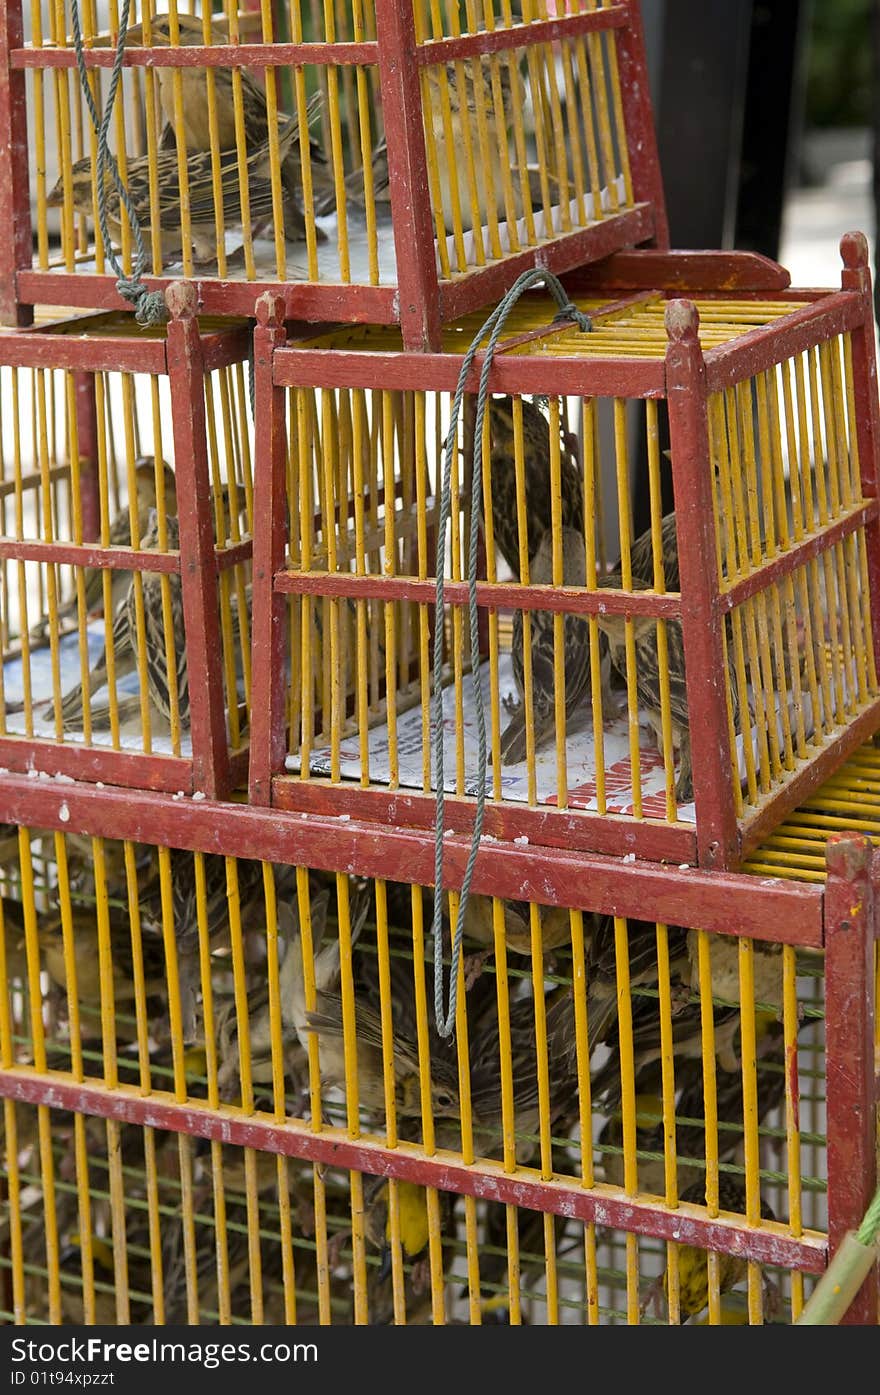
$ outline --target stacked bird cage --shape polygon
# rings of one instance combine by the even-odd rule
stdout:
[[[239,322],[198,321],[186,288],[175,288],[168,297],[178,312],[165,329],[146,333],[118,314],[89,316],[8,333],[0,341],[0,387],[3,403],[0,475],[2,618],[2,676],[0,680],[0,757],[7,768],[192,794],[229,792],[246,773],[249,694],[252,487],[246,327]]]
[[[783,268],[749,254],[669,253],[637,0],[527,0],[521,5],[263,5],[258,14],[133,7],[121,43],[119,10],[0,0],[0,314],[18,328],[0,338],[0,1099],[0,1320],[22,1324],[711,1323],[794,1321],[875,1188],[875,872],[867,839],[823,840],[855,798],[876,805],[877,765],[859,746],[879,724],[877,407],[866,247],[849,237],[841,292],[792,291]],[[535,266],[567,274],[563,316],[533,293],[507,318],[481,410],[476,361],[456,428],[452,403],[465,353],[491,305]],[[29,328],[33,307],[50,302],[102,313]],[[878,1321],[877,1279],[869,1277],[846,1320]],[[639,473],[650,485],[650,528],[636,527],[632,496]],[[121,294],[150,328],[118,314]]]
[[[184,13],[173,0],[164,14],[148,3],[127,30],[111,144],[139,219],[153,277],[198,273],[205,310],[248,314],[266,284],[278,283],[293,318],[400,323],[409,344],[424,346],[437,338],[439,324],[496,298],[529,265],[571,268],[626,245],[667,240],[637,0],[572,0],[563,12],[541,0],[520,7],[403,5],[391,0],[339,9],[318,4],[262,7],[262,20],[230,6],[220,15]],[[93,183],[99,148],[78,66],[74,7],[34,3],[25,44],[24,0],[3,0],[0,54],[10,97],[0,110],[0,179],[13,196],[5,202],[10,236],[0,240],[3,313],[41,302],[117,307],[116,279],[107,274]],[[113,4],[110,30],[98,26],[95,7],[82,7],[82,70],[95,108],[101,113],[113,79],[119,17]],[[130,268],[133,254],[129,224],[108,172],[108,233]]]
[[[567,319],[554,318],[543,293],[522,300],[504,327],[487,381],[478,489],[473,422],[466,410],[452,444],[448,536],[439,532],[452,403],[467,348],[482,316],[448,327],[442,355],[401,354],[396,331],[339,331],[288,345],[271,296],[258,309],[256,587],[251,796],[282,808],[381,818],[429,829],[435,821],[437,697],[441,686],[449,827],[470,830],[482,785],[490,836],[730,868],[880,725],[877,671],[878,474],[872,309],[864,238],[844,238],[843,290],[835,292],[696,290],[682,301],[679,269],[648,253],[656,288],[629,292],[622,286],[579,292]],[[636,537],[631,523],[640,449],[647,462],[651,525]],[[673,508],[662,512],[661,445],[670,442]],[[324,673],[311,660],[314,632],[331,638]],[[471,647],[466,611],[475,582],[479,643]],[[469,568],[473,514],[478,514],[483,555]],[[485,720],[487,761],[480,763],[479,727]]]
[[[5,1320],[113,1322],[751,1322],[796,1320],[840,1235],[859,1218],[871,1188],[873,893],[868,840],[845,838],[830,850],[828,887],[741,874],[665,871],[549,850],[540,855],[542,907],[521,901],[537,873],[535,852],[511,845],[476,877],[487,933],[460,966],[455,1040],[438,1037],[429,1003],[437,942],[430,933],[430,847],[404,830],[345,825],[325,815],[302,821],[216,802],[178,806],[172,846],[142,840],[168,816],[164,796],[56,786],[9,775],[4,796],[16,823],[2,845],[0,1064],[9,1205],[0,1243]],[[449,906],[454,914],[465,849],[452,848]],[[877,1296],[868,1285],[852,1318],[868,1322]]]

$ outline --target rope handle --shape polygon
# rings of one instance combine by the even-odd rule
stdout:
[[[797,1320],[798,1325],[837,1325],[845,1314],[871,1270],[880,1260],[880,1189],[878,1189],[857,1231],[850,1231],[845,1234],[834,1256]]]
[[[498,341],[510,312],[523,293],[542,281],[559,306],[553,322],[572,320],[583,333],[592,330],[592,320],[574,305],[556,275],[536,266],[520,276],[476,334],[462,362],[447,433],[440,496],[437,560],[432,733],[434,742],[436,793],[434,910],[433,915],[435,1025],[441,1038],[449,1038],[453,1034],[457,1005],[459,967],[464,920],[484,822],[487,761],[485,719],[481,692],[476,579],[479,523],[479,503],[482,487],[482,439],[489,378]],[[472,684],[477,720],[478,752],[478,784],[475,820],[453,935],[448,1011],[444,1011],[442,931],[444,808],[444,741],[441,674],[443,658],[444,575],[446,558],[446,532],[451,512],[451,476],[459,416],[467,379],[483,340],[489,335],[478,386],[474,433],[468,563],[468,602]]]
[[[119,33],[103,116],[99,118],[89,82],[85,59],[79,0],[71,0],[71,24],[78,73],[84,98],[97,139],[97,157],[95,177],[99,227],[106,254],[117,277],[117,292],[133,306],[137,322],[144,326],[164,323],[169,317],[162,291],[148,291],[142,280],[147,261],[139,220],[128,191],[120,176],[117,162],[108,145],[109,128],[121,76],[126,42],[131,0],[123,0],[119,26]],[[129,221],[136,252],[132,275],[126,275],[113,250],[107,221],[105,169],[109,169]]]

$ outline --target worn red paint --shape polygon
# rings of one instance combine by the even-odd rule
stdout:
[[[828,875],[825,899],[825,981],[827,1192],[829,1249],[832,1256],[846,1233],[858,1228],[877,1188],[876,1126],[877,1114],[874,1084],[874,930],[877,869],[869,838],[854,834],[833,835],[827,846]],[[851,1325],[876,1325],[880,1319],[880,1272],[875,1264],[842,1322]]]
[[[28,779],[10,774],[0,785],[0,821],[173,846],[431,886],[434,872],[434,832],[312,813],[297,815],[232,802],[175,800],[142,787],[135,801],[128,790]],[[822,946],[822,888],[793,881],[664,865],[498,841],[484,848],[476,863],[473,886],[476,893],[628,916],[642,916],[647,906],[657,921],[817,948]],[[444,882],[453,889],[461,887],[470,847],[469,833],[464,831],[445,840]],[[60,806],[66,805],[67,819],[59,818]]]
[[[294,1157],[321,1165],[399,1179],[475,1197],[741,1256],[755,1262],[820,1274],[825,1267],[827,1247],[823,1236],[790,1237],[783,1225],[765,1221],[759,1230],[741,1221],[707,1217],[704,1209],[684,1204],[671,1211],[662,1202],[627,1197],[611,1186],[586,1187],[574,1179],[542,1180],[538,1171],[518,1168],[515,1174],[506,1173],[501,1165],[484,1159],[465,1166],[454,1153],[437,1152],[428,1156],[405,1142],[393,1149],[370,1137],[350,1138],[344,1131],[326,1127],[315,1133],[310,1123],[289,1120],[278,1123],[228,1109],[215,1110],[195,1102],[180,1103],[164,1092],[145,1096],[137,1086],[117,1085],[112,1091],[62,1075],[40,1075],[26,1068],[0,1071],[0,1097],[157,1128]]]
[[[697,827],[698,861],[707,866],[730,867],[739,855],[732,785],[731,747],[727,709],[727,681],[717,568],[712,475],[709,446],[705,368],[697,335],[698,315],[691,301],[670,301],[666,321],[670,338],[666,359],[669,423],[681,583],[682,635],[688,678],[688,707]]]

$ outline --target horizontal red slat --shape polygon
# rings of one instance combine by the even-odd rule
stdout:
[[[641,592],[633,595],[611,590],[588,592],[571,588],[546,586],[524,586],[513,583],[490,583],[477,581],[477,605],[491,608],[533,610],[591,615],[600,613],[680,618],[681,600],[679,594],[661,595],[651,592]],[[358,576],[353,573],[306,573],[286,571],[275,575],[275,590],[281,593],[352,597],[356,599],[379,599],[434,604],[436,599],[436,580],[373,575]],[[444,584],[444,602],[453,605],[468,605],[468,586],[467,582],[446,580]]]
[[[233,568],[243,562],[251,560],[253,549],[252,539],[249,538],[240,542],[227,544],[222,546],[215,546],[215,556],[218,570],[222,572]]]
[[[81,544],[0,538],[0,558],[106,569],[175,573],[180,572],[180,554],[174,550],[164,553],[115,546],[104,548],[97,544]]]
[[[667,824],[660,820],[640,820],[622,815],[602,815],[590,810],[565,810],[545,806],[533,808],[509,801],[498,804],[488,801],[485,809],[484,828],[487,834],[509,842],[525,836],[534,847],[550,847],[616,856],[632,852],[649,861],[669,861],[679,865],[695,859],[695,834],[692,826]],[[334,785],[319,779],[303,780],[293,775],[277,777],[273,785],[273,804],[279,809],[378,821],[383,824],[434,830],[437,804],[433,795],[417,791],[358,787],[354,783]],[[444,827],[466,835],[473,826],[474,801],[447,794],[444,803]]]
[[[713,392],[722,390],[772,367],[828,339],[857,327],[864,321],[864,304],[858,293],[836,292],[769,324],[749,330],[735,340],[705,352],[707,391]]]
[[[583,266],[565,277],[565,285],[571,290],[615,287],[621,289],[669,290],[685,295],[712,290],[725,294],[748,291],[762,294],[781,291],[790,286],[790,274],[780,264],[757,253],[719,250],[661,250],[653,248],[634,248],[617,252],[601,262]]]
[[[863,529],[869,520],[878,515],[878,499],[870,499],[852,509],[844,516],[825,526],[817,526],[810,537],[792,546],[748,575],[736,580],[721,597],[722,610],[730,611],[793,573],[800,567],[832,548],[849,536]]]
[[[586,11],[549,20],[538,20],[505,28],[498,28],[449,38],[428,40],[419,45],[417,59],[419,66],[429,66],[468,58],[480,53],[495,53],[513,49],[520,49],[540,43],[557,42],[575,39],[580,35],[627,27],[628,15],[624,6],[614,6],[597,10]]]
[[[536,1170],[522,1168],[513,1175],[489,1160],[466,1166],[455,1154],[439,1151],[428,1157],[406,1142],[393,1149],[368,1136],[352,1140],[343,1131],[326,1127],[315,1133],[310,1123],[288,1120],[281,1124],[199,1104],[177,1102],[166,1092],[145,1096],[139,1088],[121,1084],[113,1088],[75,1081],[68,1075],[39,1074],[26,1068],[0,1071],[0,1097],[157,1128],[294,1157],[328,1167],[365,1172],[592,1223],[741,1256],[758,1263],[821,1274],[827,1262],[827,1243],[820,1236],[790,1237],[783,1225],[766,1221],[759,1230],[747,1227],[745,1220],[709,1219],[704,1209],[684,1204],[672,1212],[661,1203],[625,1196],[620,1190],[600,1184],[588,1189],[573,1179],[544,1181]]]
[[[23,774],[30,771],[43,771],[50,777],[59,774],[81,781],[102,781],[107,785],[147,788],[172,795],[182,789],[188,792],[192,789],[191,762],[189,758],[129,751],[115,751],[105,746],[93,747],[71,742],[62,744],[47,738],[0,736],[0,763],[9,770]],[[5,804],[5,797],[0,787],[0,809]],[[61,793],[70,787],[62,783],[57,787]]]
[[[197,292],[199,313],[254,316],[256,302],[266,291],[284,298],[286,318],[320,323],[339,322],[385,324],[397,324],[397,290],[394,286],[378,287],[362,285],[312,284],[304,282],[253,281],[195,277],[190,279]],[[17,298],[23,304],[60,303],[69,306],[123,310],[130,308],[118,294],[115,277],[83,272],[32,271],[19,272],[16,278]],[[181,278],[147,276],[143,283],[148,291],[162,290]],[[87,361],[73,366],[89,368]],[[113,363],[98,366],[114,367]]]
[[[244,67],[261,68],[309,64],[350,65],[374,65],[378,63],[378,45],[376,41],[359,42],[327,43],[263,43],[232,45],[187,45],[180,48],[135,46],[127,47],[124,56],[124,67]],[[13,69],[76,68],[76,58],[73,48],[26,47],[13,50],[9,58]],[[108,47],[85,49],[84,58],[87,68],[112,68],[115,61],[115,49]]]
[[[58,788],[50,781],[32,781],[9,774],[0,785],[0,819],[28,826],[145,842],[164,842],[175,846],[431,886],[434,875],[434,833],[316,815],[283,816],[276,810],[208,801],[176,801],[142,788],[135,801],[127,791],[68,785]],[[627,916],[649,916],[663,922],[819,948],[823,943],[822,889],[781,879],[687,869],[493,842],[478,856],[473,882],[474,892]],[[444,885],[460,888],[469,854],[469,836],[452,836],[445,841]],[[68,820],[59,819],[60,803],[67,804]]]
[[[273,360],[273,380],[277,386],[309,386],[445,392],[455,393],[463,355],[386,352],[286,347],[276,350]],[[664,361],[577,357],[496,356],[489,378],[490,392],[520,394],[551,393],[578,396],[621,396],[662,397],[665,391]],[[467,392],[477,392],[483,358],[480,352],[467,379]]]
[[[0,362],[3,366],[14,367],[103,372],[119,371],[161,374],[166,373],[166,350],[164,339],[157,339],[101,335],[93,329],[88,334],[85,330],[80,334],[47,334],[26,330],[0,335]]]

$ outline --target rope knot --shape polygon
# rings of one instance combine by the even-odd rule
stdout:
[[[593,329],[593,323],[591,317],[571,302],[560,306],[560,307],[553,319],[554,324],[569,321],[573,322],[582,333],[590,333]]]
[[[169,317],[168,311],[164,296],[160,291],[148,291],[137,277],[120,277],[117,283],[117,290],[121,297],[133,305],[137,323],[145,327],[166,323]]]

